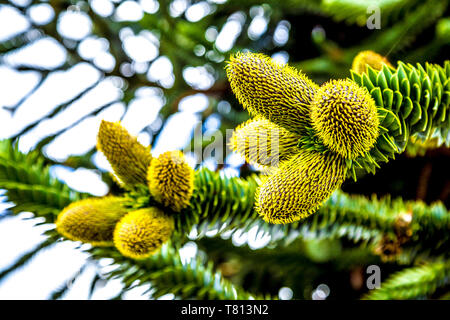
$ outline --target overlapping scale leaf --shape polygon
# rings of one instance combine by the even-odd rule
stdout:
[[[404,151],[411,137],[424,141],[433,138],[438,138],[438,145],[445,144],[450,146],[450,62],[446,61],[443,66],[428,63],[423,66],[419,64],[415,66],[399,62],[396,70],[385,65],[378,71],[368,67],[367,73],[359,74],[351,71],[351,78],[357,83],[367,88],[375,101],[377,106],[380,122],[380,134],[374,148],[364,155],[349,164],[351,175],[356,176],[355,169],[362,168],[369,172],[373,172],[379,166],[378,162],[386,162],[390,159],[395,158],[395,154]]]

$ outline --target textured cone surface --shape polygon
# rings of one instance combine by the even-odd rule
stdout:
[[[115,197],[108,197],[104,198],[94,198],[81,200],[71,204],[62,211],[58,216],[56,223],[56,230],[62,235],[71,240],[83,242],[98,246],[103,246],[112,245],[114,228],[116,224],[127,212],[126,203],[123,198]]]
[[[236,128],[230,141],[230,145],[233,150],[245,157],[246,161],[252,164],[259,164],[265,166],[277,166],[279,163],[288,159],[299,151],[297,145],[299,136],[277,125],[262,117],[249,120]]]
[[[173,211],[178,212],[189,205],[189,201],[193,193],[194,183],[194,172],[193,170],[186,161],[182,151],[170,151],[162,154],[157,158],[153,159],[148,170],[148,179],[150,192],[157,201],[167,207],[170,207]]]
[[[253,115],[260,115],[275,123],[280,125],[293,132],[297,132],[308,123],[309,111],[309,106],[312,102],[315,92],[318,87],[312,81],[295,69],[289,66],[282,66],[268,57],[262,54],[246,53],[239,53],[229,59],[226,69],[228,78],[232,89],[241,104]]]
[[[359,86],[354,82],[350,80],[332,80],[322,85],[318,91],[312,107],[311,115],[313,126],[319,136],[328,148],[346,158],[354,159],[368,151],[374,146],[379,133],[379,120],[375,103],[367,89]]]
[[[272,175],[267,178],[257,191],[256,196],[256,209],[266,222],[277,224],[284,224],[289,223],[303,219],[315,212],[328,197],[341,185],[345,178],[346,171],[345,160],[338,155],[331,153],[323,154],[313,151],[302,150],[300,153],[285,163]]]
[[[393,68],[389,61],[384,57],[372,51],[368,50],[369,51],[361,51],[354,59],[352,65],[352,70],[360,74],[367,72],[367,65],[378,71],[381,70],[384,64],[388,66]]]
[[[102,121],[97,139],[97,148],[105,155],[112,167],[117,178],[126,186],[133,186],[139,184],[146,184],[147,169],[151,162],[151,158],[150,148],[147,148],[140,144],[135,137],[129,134],[127,130],[118,123]]]
[[[174,228],[174,222],[173,217],[167,216],[160,210],[154,207],[150,207],[130,212],[120,220],[115,229],[114,234],[114,243],[117,249],[125,256],[130,258],[139,259],[145,258],[156,252],[170,237]]]

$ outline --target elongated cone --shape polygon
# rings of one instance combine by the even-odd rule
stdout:
[[[316,211],[327,198],[341,185],[345,178],[346,172],[345,160],[333,153],[322,154],[314,151],[303,150],[289,161],[282,164],[273,175],[269,176],[258,189],[256,193],[256,209],[266,222],[277,224],[285,224],[301,220],[307,217]]]
[[[313,126],[318,135],[329,149],[339,154],[345,158],[354,159],[368,151],[374,146],[379,133],[379,122],[377,110],[374,100],[369,93],[366,88],[362,87],[350,80],[331,80],[321,86],[317,93],[312,106],[311,118]]]
[[[168,241],[174,229],[174,218],[166,215],[162,211],[155,207],[150,207],[133,211],[124,216],[117,225],[114,232],[114,243],[117,249],[125,256],[130,258],[141,259],[148,257],[160,249],[164,242]]]
[[[277,124],[282,126],[292,132],[299,132],[309,121],[309,107],[313,100],[315,91],[319,87],[299,71],[289,66],[282,66],[270,58],[262,54],[248,53],[239,53],[234,56],[231,56],[226,68],[227,75],[232,89],[240,103],[248,110],[251,115],[260,115]]]
[[[365,51],[362,51],[357,54],[354,59],[352,63],[352,70],[360,74],[367,72],[367,66],[371,67],[375,70],[381,70],[384,64],[390,67],[393,67],[386,57],[382,56],[374,51],[369,50]]]
[[[265,166],[278,166],[280,162],[286,161],[288,159],[299,151],[297,147],[299,136],[281,127],[262,117],[251,119],[237,127],[234,131],[229,143],[232,149],[242,155],[248,163],[255,164],[259,164]]]
[[[128,131],[118,123],[102,121],[98,134],[97,141],[97,148],[105,155],[112,167],[116,176],[125,187],[130,187],[139,184],[147,185],[147,170],[152,158],[150,152],[150,148],[147,148],[140,144],[134,136],[130,135]]]
[[[150,194],[160,203],[167,207],[170,207],[173,211],[178,212],[189,205],[189,201],[193,193],[194,185],[194,172],[193,170],[186,161],[184,154],[180,151],[168,151],[153,159],[148,170],[148,179]]]
[[[116,223],[127,213],[126,201],[122,198],[118,197],[107,197],[103,198],[91,198],[78,201],[71,204],[62,211],[58,216],[56,223],[56,230],[65,237],[71,240],[84,242],[97,246],[109,246],[113,244],[113,234]]]

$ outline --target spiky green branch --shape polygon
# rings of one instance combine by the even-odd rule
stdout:
[[[376,241],[384,234],[395,235],[399,216],[405,213],[412,213],[412,218],[409,226],[414,232],[411,238],[430,239],[438,239],[445,245],[450,227],[450,213],[440,202],[430,206],[420,202],[386,198],[380,199],[345,194],[341,191],[335,192],[314,215],[304,221],[281,226],[268,224],[260,219],[254,209],[254,195],[260,179],[255,175],[246,179],[235,177],[225,177],[219,173],[200,168],[196,173],[194,194],[189,207],[174,217],[177,235],[184,237],[195,227],[200,238],[207,232],[215,229],[219,234],[240,229],[245,231],[255,227],[259,230],[270,234],[274,243],[288,243],[298,237],[314,235],[318,237],[346,237],[355,241]],[[81,197],[78,193],[71,191],[55,178],[32,180],[36,173],[48,171],[37,159],[35,154],[24,155],[15,148],[2,148],[8,152],[2,152],[0,159],[1,163],[12,163],[12,159],[16,159],[15,165],[24,168],[21,176],[15,176],[10,180],[4,179],[0,180],[0,188],[9,189],[13,182],[30,189],[35,188],[46,190],[50,184],[54,187],[48,192],[53,195],[54,189],[59,190],[62,195],[70,196],[74,199]],[[41,209],[34,214],[47,218],[49,222],[53,222],[56,215],[66,204],[62,202],[56,202],[44,192],[38,197],[32,193],[23,193],[22,198],[12,197],[10,201],[22,203],[21,209],[25,211],[33,211],[37,206]],[[137,194],[132,197],[141,206],[147,206],[149,199]],[[0,167],[0,175],[5,177],[6,167]],[[30,163],[33,158],[34,165],[25,166]],[[8,145],[8,141],[0,145]]]
[[[390,159],[395,158],[395,154],[403,152],[408,144],[410,137],[415,137],[424,141],[434,137],[439,140],[438,144],[450,145],[450,62],[446,61],[444,66],[428,64],[424,66],[419,64],[415,66],[400,62],[395,70],[385,66],[380,71],[376,71],[369,67],[368,72],[360,75],[352,71],[352,80],[369,90],[377,105],[382,130],[375,146],[364,156],[353,161],[351,174],[356,178],[355,169],[361,168],[374,173],[380,162],[386,162]]]
[[[413,231],[411,243],[420,249],[422,241],[434,242],[443,248],[448,247],[448,237],[450,226],[450,214],[441,203],[429,206],[419,202],[406,202],[399,200],[368,198],[360,196],[350,196],[340,191],[336,192],[317,213],[303,222],[283,226],[267,224],[259,219],[253,208],[254,193],[259,181],[257,177],[251,177],[247,179],[225,177],[203,168],[196,173],[196,186],[191,205],[177,216],[176,225],[178,236],[184,237],[195,226],[201,238],[207,231],[219,229],[218,234],[228,231],[255,227],[270,234],[272,243],[288,244],[299,237],[337,238],[344,237],[361,242],[374,242],[387,234],[396,235],[398,230],[398,216],[406,212],[413,214],[409,228]],[[197,259],[192,265],[181,260],[175,248],[168,244],[163,250],[147,259],[139,261],[124,257],[114,248],[93,248],[88,250],[96,260],[105,257],[113,258],[118,267],[106,276],[111,277],[122,277],[127,290],[137,283],[141,284],[151,283],[154,297],[170,292],[184,298],[232,299],[237,298],[247,299],[251,296],[220,277],[210,265],[204,267],[204,262]],[[77,199],[83,196],[70,190],[57,180],[48,176],[38,179],[36,172],[48,172],[48,167],[44,166],[37,155],[33,153],[26,155],[11,147],[9,141],[3,141],[0,145],[0,164],[0,177],[0,188],[6,189],[11,201],[21,203],[20,210],[32,211],[37,208],[34,215],[44,217],[48,223],[53,221],[66,202],[53,199]],[[40,193],[24,192],[18,198],[15,185],[22,185],[24,190],[44,190]],[[21,168],[20,174],[6,175],[13,168]],[[55,194],[60,196],[55,198],[48,196]]]
[[[13,147],[9,141],[0,141],[0,188],[6,189],[6,197],[16,205],[11,209],[16,213],[24,211],[29,211],[46,218],[49,222],[53,222],[60,209],[77,200],[85,196],[85,195],[72,191],[67,185],[63,184],[50,175],[49,166],[45,166],[43,158],[36,150],[26,154],[19,152],[17,144]]]
[[[104,275],[107,279],[116,278],[121,278],[126,290],[132,287],[137,280],[140,285],[151,284],[151,293],[152,297],[157,298],[165,294],[171,293],[183,299],[239,299],[243,300],[253,298],[257,299],[270,298],[261,296],[252,295],[233,285],[222,277],[220,273],[216,271],[211,263],[206,263],[198,256],[190,261],[182,261],[177,251],[169,244],[162,247],[160,251],[149,258],[141,261],[127,258],[118,253],[115,249],[109,248],[93,248],[90,252],[95,259],[108,258],[113,258],[118,267]]]

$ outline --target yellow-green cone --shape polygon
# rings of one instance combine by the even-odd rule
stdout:
[[[381,70],[384,64],[390,67],[393,67],[387,59],[379,54],[373,51],[368,50],[366,51],[362,51],[357,54],[354,59],[352,65],[352,70],[360,74],[367,72],[367,66],[369,66],[375,70]]]
[[[123,198],[117,197],[106,197],[104,198],[91,198],[78,201],[71,204],[60,213],[56,221],[56,230],[65,237],[71,240],[84,242],[97,246],[105,246],[112,245],[114,228],[116,224],[127,212],[126,202]]]
[[[157,201],[167,207],[170,207],[173,211],[178,212],[189,205],[189,201],[193,193],[194,185],[194,171],[186,161],[184,154],[180,151],[170,151],[162,154],[158,157],[153,159],[148,170],[148,183],[150,192]]]
[[[278,168],[274,174],[268,177],[258,189],[256,195],[256,209],[265,221],[276,224],[284,224],[298,221],[305,218],[316,211],[327,198],[341,185],[345,178],[346,172],[345,160],[338,155],[331,153],[323,154],[313,151],[302,150],[301,152]]]
[[[354,159],[368,151],[372,148],[375,143],[379,133],[379,122],[376,105],[373,99],[366,88],[361,87],[351,80],[331,80],[320,87],[315,97],[312,107],[311,116],[312,124],[318,135],[329,149],[339,154],[345,158]]]
[[[160,210],[154,207],[133,211],[124,216],[117,225],[114,232],[114,244],[121,254],[127,257],[135,259],[142,259],[151,255],[160,249],[164,242],[168,241],[174,229],[174,221],[173,217],[167,216]]]
[[[253,115],[260,115],[273,122],[280,125],[293,132],[297,132],[309,122],[309,106],[312,102],[316,90],[319,87],[299,71],[287,65],[283,66],[263,54],[247,53],[239,53],[234,56],[231,56],[226,68],[227,75],[232,89],[240,103]]]
[[[99,151],[103,152],[111,165],[116,176],[125,187],[140,184],[147,184],[146,178],[147,174],[147,169],[152,159],[150,151],[150,147],[147,148],[140,144],[135,137],[129,134],[127,130],[118,123],[102,121],[98,134],[97,141],[97,147]]]
[[[278,166],[279,163],[288,159],[299,151],[297,147],[299,136],[281,127],[262,117],[251,119],[237,127],[234,131],[229,143],[232,150],[237,152],[243,156],[248,163],[255,164],[259,164],[265,166]]]

